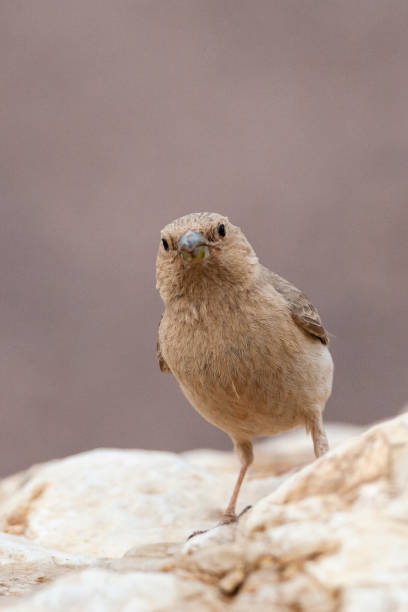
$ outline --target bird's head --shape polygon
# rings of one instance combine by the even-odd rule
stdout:
[[[196,296],[206,290],[213,292],[218,288],[224,290],[236,288],[241,289],[247,287],[254,275],[254,268],[258,261],[253,249],[240,229],[229,222],[228,218],[218,213],[193,213],[182,217],[166,225],[162,230],[156,265],[157,288],[165,302],[185,296]]]

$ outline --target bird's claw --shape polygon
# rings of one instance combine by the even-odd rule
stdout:
[[[252,505],[247,505],[241,512],[238,516],[238,519],[242,516],[248,511],[252,508]]]
[[[208,529],[204,530],[197,530],[191,533],[188,537],[186,541],[188,541],[194,537],[198,535],[200,535],[205,533],[210,530]]]
[[[215,527],[231,524],[236,522],[248,511],[253,507],[248,505],[237,515],[234,513],[228,513],[224,514],[220,522]],[[197,535],[203,534],[215,528],[210,528],[205,530],[197,530],[192,533],[188,536],[187,541],[188,541]]]

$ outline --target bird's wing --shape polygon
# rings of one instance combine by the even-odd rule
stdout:
[[[285,279],[274,273],[262,266],[262,274],[266,281],[270,283],[285,299],[287,303],[293,319],[297,325],[311,335],[319,339],[324,344],[328,344],[328,336],[317,311],[307,297],[298,289]]]
[[[163,372],[171,372],[171,371],[164,359],[161,350],[159,337],[159,333],[158,332],[157,343],[156,347],[157,349],[157,356],[159,364],[160,370]],[[159,329],[163,316],[163,314],[162,316],[159,323]]]

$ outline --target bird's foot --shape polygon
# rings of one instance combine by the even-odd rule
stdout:
[[[206,533],[212,529],[216,527],[231,524],[239,521],[242,515],[252,508],[252,506],[248,505],[237,515],[234,513],[225,513],[221,519],[221,520],[215,527],[203,530],[198,530],[189,535],[187,541],[198,535]]]
[[[226,512],[223,516],[219,524],[217,525],[225,525],[233,523],[238,521],[241,517],[243,515],[249,510],[253,507],[249,505],[248,505],[237,515],[233,513]]]
[[[187,541],[188,541],[194,537],[198,535],[204,534],[204,533],[208,532],[211,528],[203,530],[197,530],[193,532],[188,536]]]

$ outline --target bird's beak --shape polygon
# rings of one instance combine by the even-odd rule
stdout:
[[[178,245],[178,250],[184,261],[192,263],[206,259],[209,255],[208,242],[204,236],[200,233],[189,230],[180,238]]]

